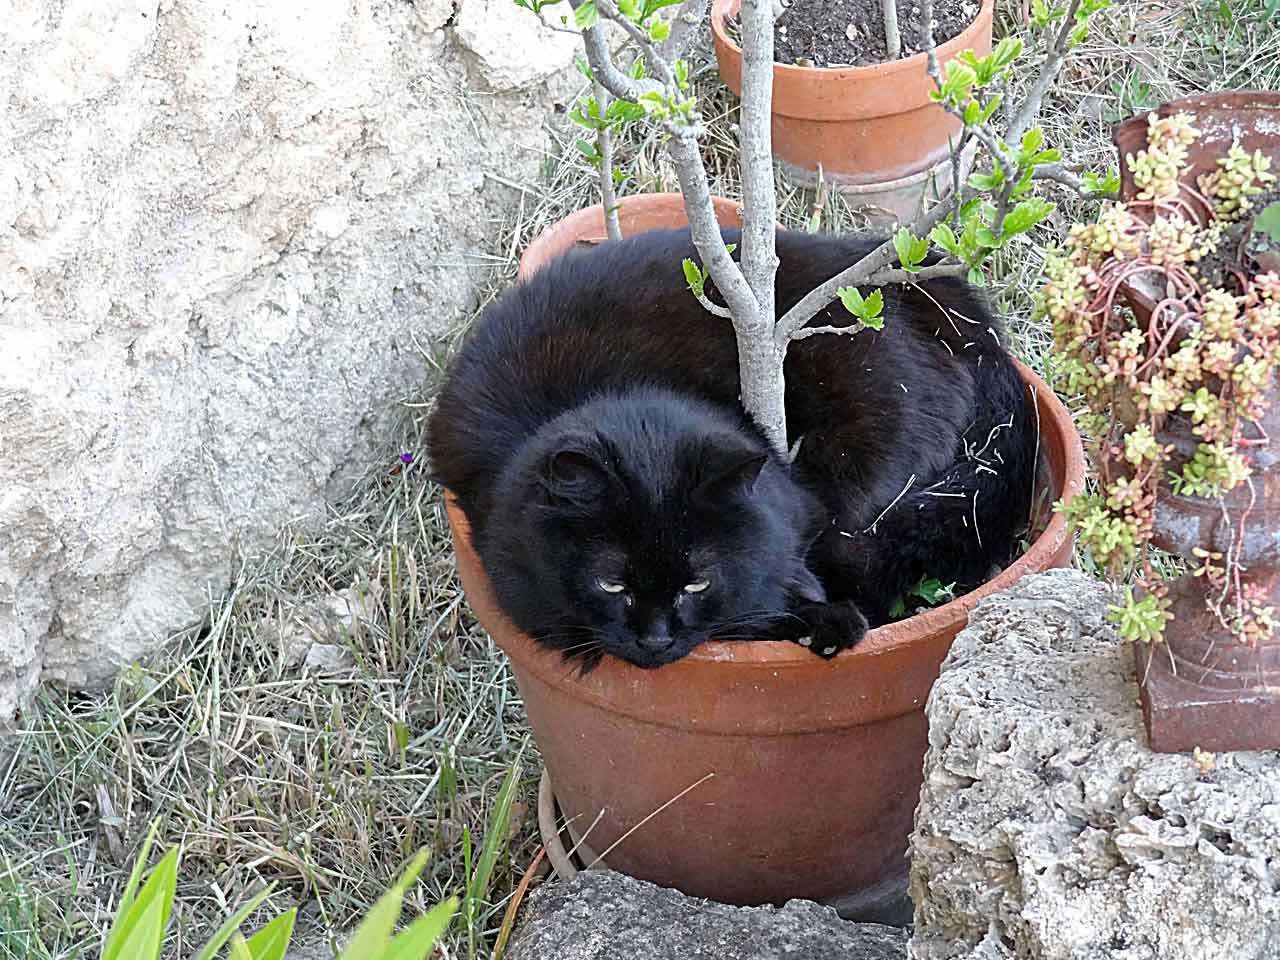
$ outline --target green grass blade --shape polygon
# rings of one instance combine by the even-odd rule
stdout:
[[[341,955],[342,960],[379,960],[387,948],[394,927],[399,917],[404,893],[417,878],[428,860],[426,850],[418,854],[402,876],[370,909]]]
[[[511,809],[521,772],[521,762],[518,755],[508,772],[498,793],[474,874],[468,874],[466,915],[469,923],[474,923],[480,905],[485,899],[497,858],[505,845],[509,828]]]
[[[253,955],[249,946],[241,934],[236,933],[231,940],[227,960],[253,960]]]
[[[104,960],[158,960],[176,889],[176,878],[178,851],[175,847],[159,862],[136,898],[120,920],[102,954]]]
[[[159,826],[159,820],[155,820],[151,825],[139,853],[134,862],[127,884],[117,908],[112,928],[103,945],[100,955],[101,960],[107,960],[110,952],[118,949],[115,945],[119,928],[133,904],[144,869]]]
[[[457,898],[454,897],[437,905],[426,914],[418,918],[408,927],[395,937],[380,960],[425,960],[430,954],[436,941],[447,929],[457,909]]]
[[[252,936],[247,944],[251,960],[283,960],[290,942],[297,911],[293,908],[278,916]]]
[[[191,960],[212,960],[216,954],[240,927],[246,918],[270,895],[275,885],[271,884],[268,888],[252,898],[231,916],[227,918],[210,939]]]

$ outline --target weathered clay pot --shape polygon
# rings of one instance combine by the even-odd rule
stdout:
[[[949,144],[962,125],[928,97],[934,86],[928,75],[926,55],[922,54],[877,65],[843,68],[815,68],[775,63],[773,70],[772,143],[774,155],[793,182],[812,186],[820,166],[826,182],[836,184],[852,203],[880,209],[905,223],[913,217],[930,187],[945,193],[950,184]],[[725,19],[738,11],[742,0],[714,0],[710,19],[721,78],[734,93],[741,95],[742,49],[726,34]],[[983,0],[978,15],[964,32],[936,48],[940,64],[969,48],[982,57],[991,51],[994,0]]]
[[[1280,92],[1258,91],[1237,91],[1188,97],[1168,102],[1154,111],[1158,116],[1165,117],[1184,112],[1192,115],[1194,125],[1202,134],[1189,149],[1190,175],[1183,180],[1194,187],[1196,177],[1215,171],[1217,160],[1237,141],[1249,152],[1259,149],[1274,156],[1280,131]],[[1120,157],[1121,196],[1128,200],[1138,193],[1125,158],[1147,148],[1148,112],[1131,118],[1113,129],[1113,141]],[[1159,300],[1164,296],[1163,281],[1145,273],[1139,280],[1121,285],[1121,294],[1142,323],[1146,323]],[[1280,160],[1273,160],[1276,169],[1280,169]]]
[[[905,853],[921,780],[928,731],[922,707],[951,642],[977,601],[1026,575],[1066,563],[1072,549],[1062,516],[1054,515],[1026,554],[987,585],[938,609],[873,631],[854,649],[825,662],[795,644],[780,642],[708,643],[674,664],[649,672],[609,657],[587,676],[517,630],[497,607],[484,571],[469,541],[467,520],[450,498],[448,508],[463,586],[477,617],[508,655],[560,807],[614,869],[695,895],[738,904],[780,903],[794,896],[839,902],[846,915],[890,919],[885,904],[901,904],[907,865]],[[1084,455],[1070,416],[1043,382],[1023,367],[1022,373],[1037,402],[1050,500],[1083,488]],[[603,228],[598,208],[578,219],[581,231],[553,228],[529,249],[539,263]],[[671,207],[670,227],[684,224],[683,207]]]
[[[1167,626],[1163,645],[1135,645],[1144,716],[1152,749],[1162,752],[1280,749],[1280,634],[1251,648],[1236,642],[1206,605],[1207,581],[1187,574],[1170,585],[1173,619]],[[1192,561],[1194,548],[1223,552],[1239,550],[1246,583],[1260,589],[1280,611],[1280,448],[1268,444],[1254,449],[1254,489],[1237,488],[1222,503],[1162,492],[1155,519],[1154,545]],[[1262,150],[1280,170],[1280,92],[1239,92],[1192,97],[1167,103],[1157,111],[1162,117],[1186,111],[1202,134],[1190,151],[1192,170],[1184,180],[1194,186],[1194,178],[1215,169],[1215,161],[1237,140],[1247,151]],[[1146,147],[1146,115],[1117,126],[1113,138],[1122,159],[1122,198],[1130,199],[1137,192],[1123,158]],[[1172,421],[1160,440],[1175,445],[1175,458],[1188,460],[1198,444],[1184,422]],[[1143,323],[1148,318],[1162,291],[1125,285],[1121,291]],[[1275,401],[1262,426],[1269,438],[1280,438],[1280,392],[1273,386]]]

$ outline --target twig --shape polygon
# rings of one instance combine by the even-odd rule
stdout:
[[[1082,0],[1071,0],[1061,26],[1039,75],[1033,83],[1026,97],[1014,113],[1006,135],[1007,142],[1018,142],[1034,123],[1041,109],[1043,100],[1061,68],[1069,49],[1070,36],[1074,26],[1075,16]]]
[[[822,334],[849,335],[855,335],[869,328],[861,322],[857,322],[844,326],[834,326],[830,325],[814,327],[805,327],[795,333],[792,337],[793,341],[803,340],[811,336]]]
[[[622,237],[613,177],[613,144],[611,131],[607,124],[598,133],[597,141],[600,158],[599,178],[602,203],[607,233],[611,241],[620,241]],[[593,87],[602,121],[610,105],[610,95],[599,80],[593,80]]]
[[[887,60],[891,61],[899,59],[901,55],[901,42],[896,5],[896,0],[881,0],[887,53]]]
[[[708,298],[704,294],[693,291],[695,297],[702,306],[710,313],[715,316],[732,320],[733,316],[732,312],[727,308],[719,305],[715,303]]]

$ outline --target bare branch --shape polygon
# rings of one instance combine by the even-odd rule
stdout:
[[[775,341],[785,342],[837,297],[839,288],[851,286],[865,286],[899,258],[891,237],[858,261],[809,292],[777,322],[775,329]],[[914,235],[925,236],[951,212],[951,203],[967,199],[971,192],[961,197],[957,194],[957,199],[938,204],[906,228]],[[926,267],[921,273],[934,268]],[[962,173],[967,176],[967,168]]]
[[[1025,99],[1015,112],[1008,128],[1006,140],[1010,142],[1018,142],[1036,121],[1044,98],[1059,73],[1068,52],[1070,37],[1081,0],[1071,0],[1061,26],[1039,75],[1033,83]]]
[[[604,213],[607,233],[610,241],[618,241],[622,239],[622,235],[613,178],[613,153],[612,132],[606,124],[598,133],[597,141],[600,158],[599,174],[602,208]],[[602,119],[610,106],[610,96],[599,80],[595,80],[592,85]]]
[[[718,317],[732,320],[733,315],[729,309],[719,305],[710,300],[703,294],[692,291],[700,304],[710,313]]]
[[[758,318],[739,318],[762,333],[768,333],[774,317],[774,280],[778,264],[776,253],[776,196],[771,144],[770,117],[772,105],[774,25],[770,0],[744,0],[741,11],[743,39],[742,95],[739,137],[744,215],[741,262],[742,271],[758,305]]]
[[[733,314],[736,328],[738,319],[753,317],[757,309],[755,298],[742,273],[725,246],[715,214],[705,170],[696,141],[696,129],[672,126],[668,148],[681,186],[694,244],[697,249],[705,271],[709,273]]]
[[[667,39],[661,43],[658,49],[660,57],[671,63],[685,56],[697,35],[698,30],[706,16],[708,0],[684,0],[671,22],[671,32]]]
[[[901,40],[897,13],[896,0],[881,0],[888,60],[898,60],[901,56]]]
[[[663,85],[649,78],[635,80],[621,72],[613,62],[608,47],[602,26],[598,23],[583,31],[583,38],[586,55],[594,77],[615,97],[632,102],[638,102],[641,96],[649,92],[663,92]]]
[[[948,261],[920,268],[918,271],[908,271],[896,268],[886,268],[875,272],[859,285],[865,286],[878,286],[892,284],[916,285],[929,280],[962,277],[968,273],[968,267],[960,262]]]
[[[798,331],[791,337],[791,341],[799,341],[815,335],[823,334],[846,335],[855,335],[871,328],[860,322],[856,322],[846,326],[831,326],[805,327]]]
[[[646,31],[628,17],[620,12],[613,0],[596,0],[596,8],[600,16],[617,24],[641,50],[645,57],[645,65],[651,71],[658,73],[662,82],[670,93],[675,93],[676,83],[671,63],[665,59],[649,37]]]

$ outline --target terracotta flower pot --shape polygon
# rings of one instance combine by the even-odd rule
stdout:
[[[1194,188],[1196,177],[1215,171],[1217,159],[1225,155],[1235,140],[1250,153],[1259,149],[1274,156],[1280,127],[1280,92],[1258,91],[1237,91],[1187,97],[1165,103],[1154,111],[1161,118],[1184,112],[1193,115],[1193,125],[1202,133],[1189,149],[1190,174],[1182,179]],[[1112,138],[1120,159],[1121,197],[1128,201],[1138,193],[1125,158],[1147,149],[1148,111],[1123,122],[1114,128]],[[1164,296],[1163,282],[1143,273],[1139,279],[1121,284],[1121,293],[1141,323],[1147,323],[1156,305]],[[1272,162],[1280,170],[1280,158]]]
[[[1206,605],[1208,583],[1188,574],[1169,586],[1173,617],[1161,645],[1134,644],[1143,709],[1151,748],[1165,752],[1280,749],[1280,634],[1247,647],[1236,641]],[[1162,549],[1193,560],[1193,550],[1238,551],[1245,582],[1280,611],[1280,450],[1269,444],[1253,452],[1254,491],[1241,486],[1220,502],[1176,495],[1165,485],[1156,511],[1153,542]],[[1161,117],[1186,112],[1201,135],[1188,151],[1191,169],[1183,181],[1194,187],[1196,177],[1211,172],[1235,140],[1248,151],[1261,150],[1280,170],[1280,93],[1247,91],[1190,97],[1166,103],[1156,111]],[[1147,119],[1145,114],[1120,124],[1112,135],[1121,159],[1122,199],[1132,199],[1137,191],[1123,158],[1146,148]],[[1176,460],[1189,461],[1199,443],[1184,421],[1171,420],[1160,440],[1174,445]],[[1147,322],[1163,291],[1126,284],[1121,291],[1142,322]],[[1267,436],[1280,437],[1280,392],[1273,379],[1271,409],[1262,426]]]
[[[794,896],[840,902],[847,915],[891,919],[879,908],[905,891],[906,848],[920,785],[928,732],[922,708],[949,645],[977,601],[1028,574],[1066,563],[1072,551],[1063,516],[1055,515],[1027,553],[993,581],[964,597],[911,619],[874,630],[856,648],[828,662],[786,642],[708,643],[674,664],[650,672],[609,657],[587,676],[516,629],[496,605],[487,577],[471,545],[467,520],[450,498],[448,507],[462,583],[476,616],[509,656],[532,728],[562,810],[615,869],[692,894],[740,904],[778,903]],[[1083,488],[1084,455],[1070,416],[1042,381],[1021,367],[1037,399],[1051,496]],[[522,270],[526,273],[584,237],[600,236],[604,218],[598,205],[550,229],[530,246]],[[674,197],[625,200],[622,214],[666,206],[669,227],[684,224],[683,206]],[[717,207],[732,221],[732,204]]]
[[[825,180],[835,184],[853,201],[884,210],[904,222],[914,217],[931,184],[941,192],[950,185],[949,144],[962,125],[928,97],[933,85],[927,73],[926,55],[921,54],[877,65],[843,68],[813,68],[775,63],[773,70],[772,141],[774,154],[791,180],[812,186],[820,166]],[[742,0],[714,0],[710,19],[721,78],[735,94],[741,95],[742,49],[726,35],[725,19],[738,11]],[[982,57],[991,51],[994,0],[983,0],[977,18],[961,34],[936,48],[940,64],[969,48]]]

